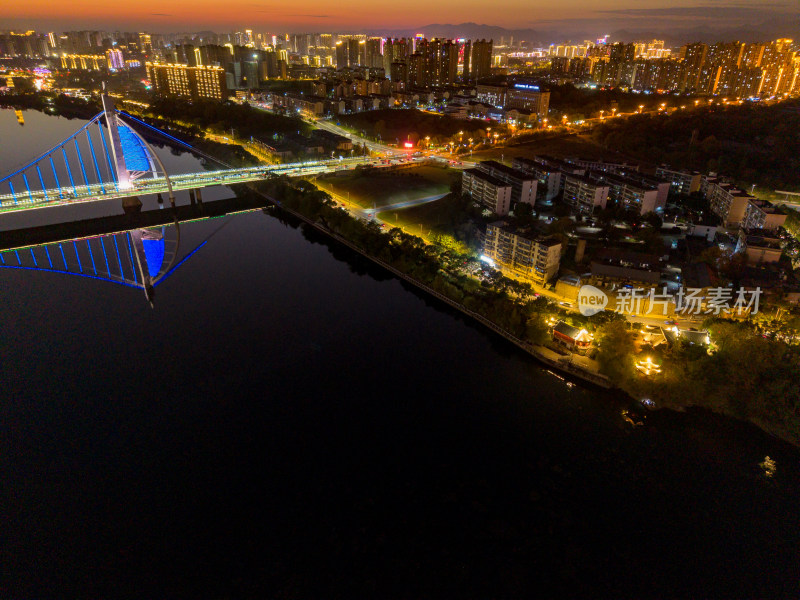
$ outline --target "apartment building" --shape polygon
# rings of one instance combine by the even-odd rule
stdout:
[[[512,270],[516,273],[531,280],[538,285],[543,285],[552,279],[557,275],[560,263],[561,249],[561,242],[554,238],[544,238],[537,235],[529,228],[521,228],[513,226],[504,221],[498,221],[488,225],[484,241],[483,254],[496,262],[499,266]]]
[[[639,170],[639,165],[623,162],[604,161],[603,159],[592,159],[577,157],[565,158],[565,162],[575,165],[588,171],[590,170],[600,172],[625,174]]]
[[[590,171],[591,176],[608,183],[609,187],[609,197],[627,209],[636,210],[640,215],[661,210],[665,207],[669,193],[670,185],[669,181],[660,181],[637,174],[626,176],[613,173],[601,173]]]
[[[484,206],[494,213],[501,216],[507,215],[510,209],[513,189],[511,185],[481,170],[476,168],[462,171],[462,193],[469,195],[473,200]]]
[[[531,158],[515,157],[512,163],[513,168],[529,174],[535,178],[537,182],[536,198],[537,202],[549,203],[561,192],[565,174],[585,175],[585,169],[558,159],[547,156],[535,156]]]
[[[701,175],[698,171],[679,170],[675,170],[663,165],[656,169],[655,173],[655,177],[671,182],[671,191],[680,194],[687,195],[699,191],[701,182]]]
[[[705,197],[709,200],[711,211],[722,219],[725,226],[730,227],[740,226],[744,222],[749,201],[756,199],[752,196],[730,184],[712,177],[704,178],[704,186],[702,183],[700,188],[705,190]]]
[[[783,226],[786,220],[787,216],[783,211],[769,202],[762,200],[754,199],[748,201],[742,225],[744,229],[753,230],[751,229],[775,230]]]
[[[563,181],[563,201],[579,213],[589,215],[594,211],[596,207],[605,208],[608,200],[610,187],[608,183],[597,177],[589,175],[565,174]]]
[[[513,203],[521,202],[534,205],[536,199],[537,187],[537,181],[529,174],[505,165],[496,161],[491,160],[489,161],[482,161],[478,164],[477,169],[494,177],[512,186],[512,194],[511,199]]]

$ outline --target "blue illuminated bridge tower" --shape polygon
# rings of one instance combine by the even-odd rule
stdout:
[[[126,113],[117,110],[111,97],[104,91],[101,97],[103,110],[87,122],[70,136],[35,159],[0,179],[0,212],[31,209],[79,202],[130,197],[142,194],[156,194],[167,193],[170,201],[174,206],[176,189],[198,190],[202,187],[252,181],[266,177],[266,167],[254,167],[235,169],[186,143]],[[172,144],[226,167],[223,171],[177,174],[178,187],[153,149],[135,128],[133,124],[150,134],[159,136]]]
[[[107,93],[102,93],[103,113],[106,123],[110,140],[110,151],[117,188],[121,190],[134,190],[133,182],[147,173],[157,174],[156,163],[163,174],[167,184],[170,202],[174,205],[175,199],[171,183],[164,165],[146,141],[133,129],[120,120],[113,101]]]
[[[46,272],[104,281],[142,290],[152,307],[156,288],[190,258],[208,243],[208,237],[178,260],[181,234],[180,223],[176,217],[172,224],[133,229],[58,241],[0,251],[0,269],[11,269]]]

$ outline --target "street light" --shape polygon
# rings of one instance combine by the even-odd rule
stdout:
[[[645,105],[639,105],[639,114],[641,114],[643,110],[644,106]]]

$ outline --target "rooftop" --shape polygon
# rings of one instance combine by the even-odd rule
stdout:
[[[780,250],[781,248],[780,240],[773,238],[754,235],[748,235],[746,238],[747,247]]]
[[[472,168],[464,171],[464,173],[467,173],[477,178],[487,182],[497,187],[506,187],[510,188],[510,185],[491,175],[477,168]]]
[[[774,205],[770,202],[765,200],[757,199],[752,199],[748,202],[752,205],[756,207],[766,214],[784,214],[783,210],[780,209],[780,207]]]
[[[518,226],[505,221],[496,221],[487,225],[487,227],[493,227],[529,240],[535,241],[540,244],[549,247],[560,245],[561,241],[557,238],[551,237],[543,237],[530,227]]]
[[[530,179],[531,175],[503,164],[497,161],[491,160],[486,161],[481,161],[478,165],[478,169],[484,170],[484,168],[498,171],[515,178],[522,179]]]
[[[554,332],[557,332],[574,340],[579,341],[591,341],[591,335],[586,330],[577,328],[567,324],[563,321],[559,321],[554,327]]]
[[[660,182],[648,178],[636,176],[635,177],[603,172],[590,171],[587,175],[593,177],[613,183],[636,187],[645,190],[653,190],[657,189],[656,184]]]

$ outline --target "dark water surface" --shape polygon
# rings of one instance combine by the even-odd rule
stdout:
[[[153,310],[139,290],[58,274],[0,269],[0,596],[4,598],[93,597],[316,597],[320,598],[555,597],[797,597],[800,590],[800,453],[749,426],[705,414],[651,413],[641,427],[631,428],[619,414],[628,404],[613,394],[567,384],[500,339],[346,251],[258,211],[182,226],[182,252],[214,237],[158,288]],[[39,137],[39,150],[61,139],[46,125],[66,121],[26,112],[26,134]],[[16,132],[13,113],[0,110],[0,141]],[[0,144],[0,173],[16,163]],[[767,456],[776,464],[772,476],[762,464]],[[72,120],[61,138],[80,125]]]

